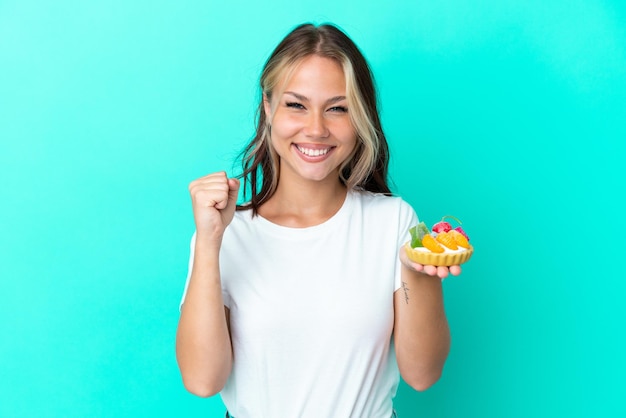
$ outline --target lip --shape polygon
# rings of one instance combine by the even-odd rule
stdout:
[[[309,162],[317,162],[322,161],[328,158],[332,153],[336,147],[334,146],[322,144],[314,144],[302,143],[298,144],[294,143],[292,145],[295,153],[302,159]]]

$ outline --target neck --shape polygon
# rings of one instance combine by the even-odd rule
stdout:
[[[337,178],[330,181],[314,182],[281,180],[274,195],[259,208],[259,214],[265,218],[280,225],[292,227],[306,227],[320,224],[332,217],[342,206],[345,200],[347,191],[345,186],[341,184]]]

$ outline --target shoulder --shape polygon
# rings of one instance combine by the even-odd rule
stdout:
[[[236,219],[241,222],[247,222],[251,221],[256,217],[251,205],[245,204],[237,207],[234,214],[234,219]]]
[[[397,234],[405,240],[410,227],[418,223],[419,219],[413,207],[400,196],[392,196],[361,190],[354,190],[353,193],[354,198],[357,202],[355,206],[359,207],[364,219],[366,219],[368,228],[379,229],[379,233],[392,233]]]
[[[412,206],[401,197],[393,195],[388,195],[380,193],[376,193],[360,189],[355,189],[351,191],[353,197],[365,210],[369,210],[386,213],[404,213],[409,214],[414,212]]]

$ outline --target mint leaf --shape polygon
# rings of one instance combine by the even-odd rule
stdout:
[[[420,222],[419,224],[410,228],[409,231],[411,235],[411,247],[414,248],[419,247],[423,247],[422,240],[423,237],[430,232],[428,228],[424,222]]]

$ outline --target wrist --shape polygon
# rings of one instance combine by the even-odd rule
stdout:
[[[196,231],[196,235],[195,246],[196,253],[204,253],[208,251],[219,251],[222,242],[223,234],[219,234]]]

